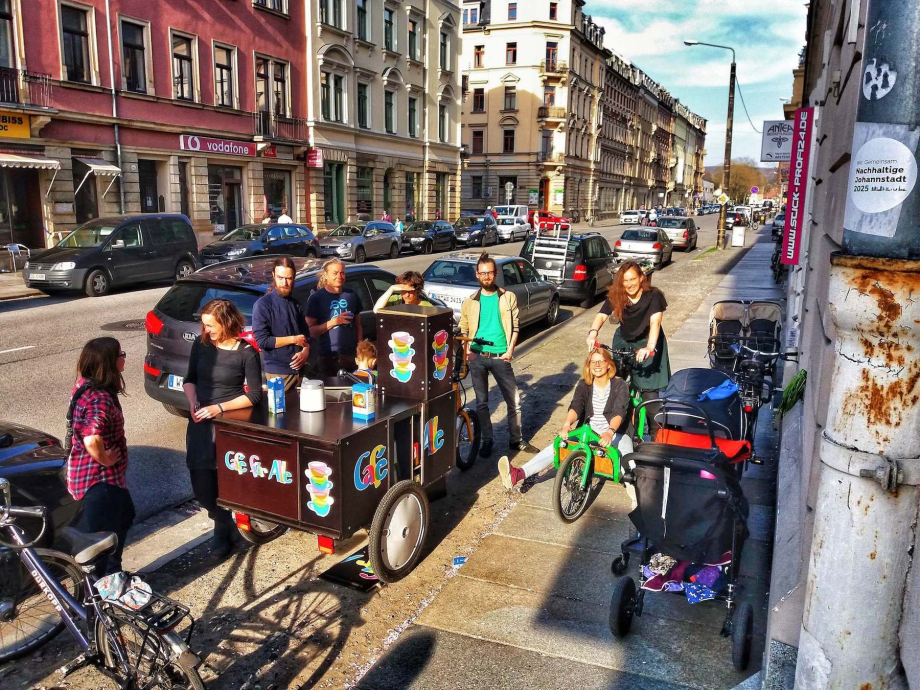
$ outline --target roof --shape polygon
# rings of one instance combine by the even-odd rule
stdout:
[[[466,263],[474,263],[478,261],[482,253],[483,252],[472,252],[462,251],[460,252],[453,252],[438,258],[437,260],[448,260]],[[489,254],[489,258],[499,262],[512,259],[519,258],[506,255]]]
[[[209,282],[228,283],[258,289],[263,292],[271,283],[273,264],[280,255],[271,255],[227,261],[200,269],[180,282]],[[295,285],[305,280],[315,277],[319,272],[324,262],[323,260],[300,257],[290,257],[296,266]],[[385,271],[374,264],[362,264],[360,265],[346,265],[346,275],[375,271]]]
[[[157,212],[155,213],[136,213],[118,214],[92,219],[88,222],[94,222],[117,224],[129,219],[142,218],[180,218],[188,220],[182,213],[171,213]]]

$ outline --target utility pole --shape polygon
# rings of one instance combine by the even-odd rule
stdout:
[[[920,630],[920,566],[916,549],[920,483],[920,328],[920,223],[920,191],[915,184],[920,136],[920,73],[912,67],[920,60],[920,32],[897,29],[917,25],[920,1],[868,0],[863,29],[862,65],[855,72],[858,104],[850,154],[848,181],[841,252],[832,253],[827,309],[836,331],[834,370],[827,396],[827,417],[819,447],[821,465],[815,505],[814,529],[796,673],[796,688],[883,688],[920,687],[920,663],[917,653]]]
[[[727,194],[731,177],[731,158],[734,100],[736,76],[736,64],[733,52],[733,59],[731,63],[726,131],[725,153],[723,165],[723,176],[722,183],[723,193]],[[718,249],[725,249],[726,231],[726,204],[722,204],[720,208],[717,243]]]

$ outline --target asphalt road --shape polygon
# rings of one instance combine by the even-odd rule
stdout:
[[[82,345],[90,338],[107,335],[118,338],[127,355],[126,379],[128,396],[123,402],[130,453],[129,481],[139,517],[147,516],[187,498],[191,493],[184,461],[185,421],[169,414],[144,393],[142,364],[146,349],[144,317],[166,291],[169,284],[147,289],[123,289],[101,298],[75,296],[37,297],[0,302],[0,418],[34,427],[61,437],[64,432],[64,418],[75,376],[75,365]],[[677,272],[684,262],[715,244],[716,215],[697,218],[700,229],[698,249],[690,254],[675,251],[673,264],[664,268],[663,272]],[[404,255],[398,259],[373,262],[395,273],[410,270],[424,271],[437,255],[419,256]],[[585,310],[572,304],[563,304],[556,329]],[[487,248],[493,254],[518,254],[523,242]],[[621,234],[623,227],[612,226],[594,228],[612,243]],[[524,330],[521,347],[525,347],[528,340],[543,332],[539,325]]]

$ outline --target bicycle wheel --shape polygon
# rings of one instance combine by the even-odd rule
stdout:
[[[26,570],[15,551],[3,550],[0,554],[0,663],[21,657],[49,641],[65,627],[58,612]],[[51,574],[75,600],[81,601],[83,597],[84,580],[82,571],[70,556],[61,552],[35,547],[35,553]]]
[[[481,440],[479,415],[473,410],[463,409],[457,413],[456,421],[457,447],[456,465],[461,471],[465,471],[473,467],[478,456]],[[467,415],[470,423],[468,427],[466,419]]]
[[[175,650],[188,648],[176,633],[157,634],[145,625],[142,619],[107,603],[102,609],[113,627],[113,633],[108,632],[102,619],[96,620],[96,640],[106,668],[121,680],[126,680],[124,671],[119,664],[115,646],[120,646],[135,678],[136,686],[147,689],[161,688],[165,690],[204,690],[205,686],[192,661],[193,655],[175,654]]]
[[[602,483],[602,479],[592,473],[589,487],[583,488],[581,484],[582,472],[587,461],[587,454],[582,450],[575,450],[567,456],[557,471],[552,495],[554,510],[557,516],[565,523],[570,524],[578,520],[587,508],[593,498],[599,493]]]

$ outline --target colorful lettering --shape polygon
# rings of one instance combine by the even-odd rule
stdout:
[[[424,447],[427,453],[433,454],[440,450],[444,444],[444,431],[438,429],[438,416],[435,416],[426,423],[424,431]]]
[[[286,470],[286,461],[278,460],[273,460],[271,472],[267,467],[263,466],[258,455],[251,455],[248,459],[244,453],[232,451],[225,453],[225,466],[230,470],[242,475],[250,472],[255,479],[265,479],[267,474],[269,480],[273,479],[282,484],[289,484],[293,482],[292,474]]]
[[[378,445],[371,451],[363,453],[359,458],[356,464],[354,478],[356,488],[360,491],[367,489],[372,483],[376,489],[380,486],[382,480],[387,476],[388,470],[388,459],[385,457],[386,449],[385,445]]]
[[[293,481],[291,473],[286,471],[286,461],[278,460],[274,460],[272,464],[272,468],[267,479],[271,480],[273,478],[281,484],[289,484]]]

